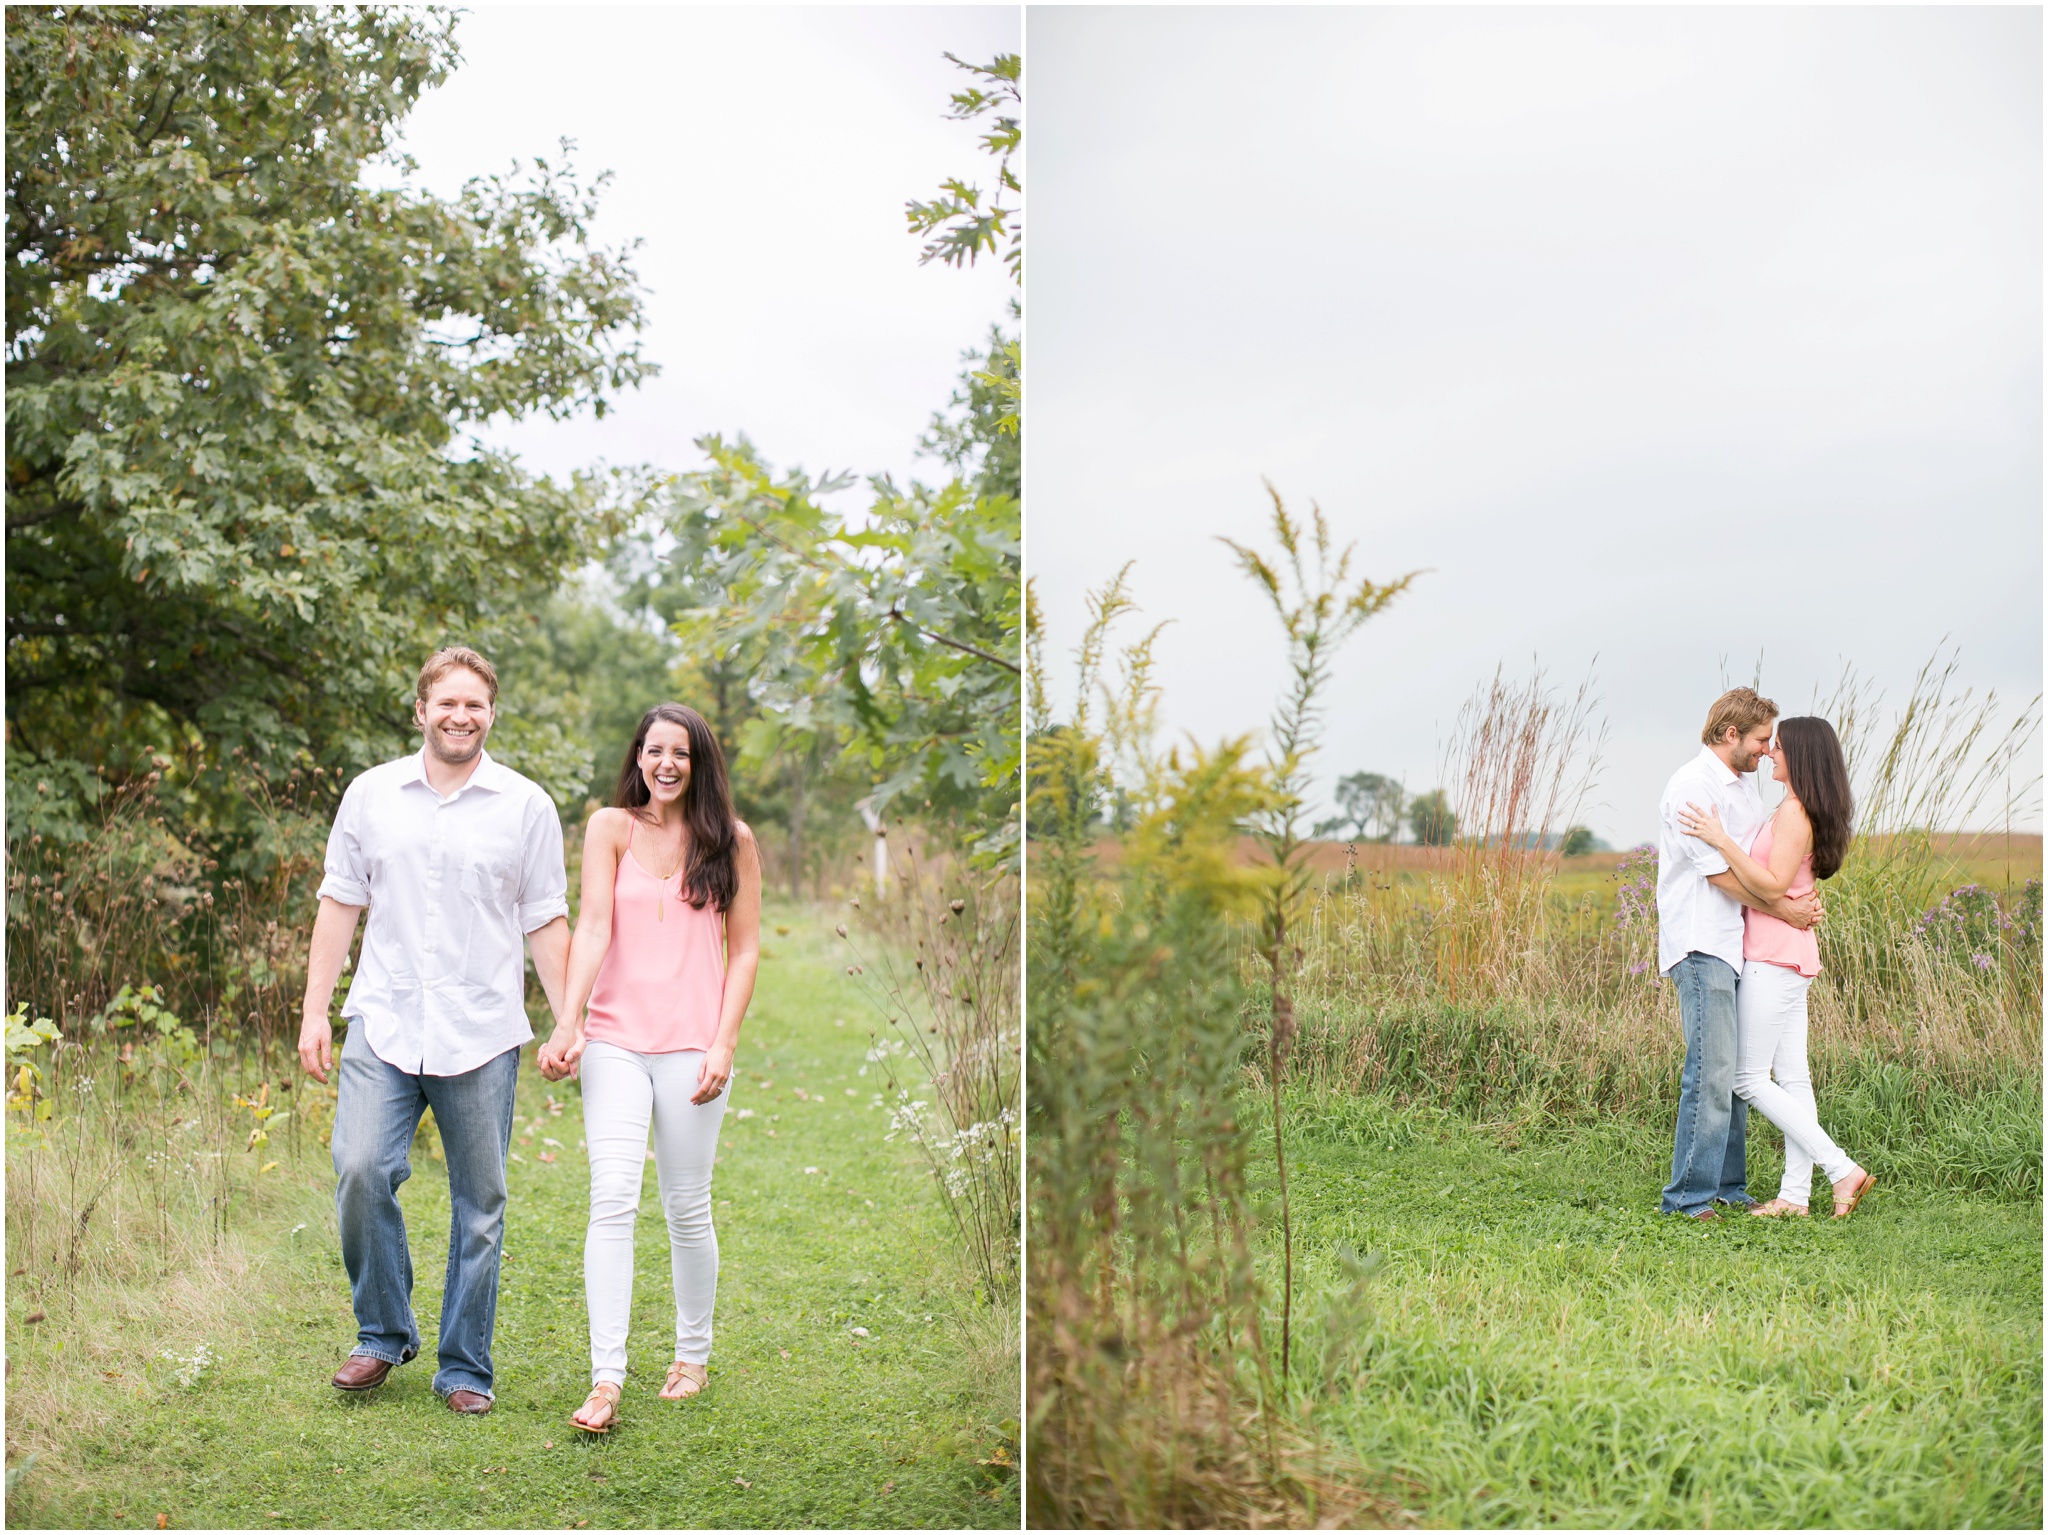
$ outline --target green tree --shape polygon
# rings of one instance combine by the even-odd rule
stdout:
[[[985,65],[973,65],[950,54],[946,58],[986,83],[954,94],[948,116],[961,121],[993,118],[980,144],[997,162],[995,191],[984,206],[980,188],[952,179],[943,184],[941,197],[929,202],[911,201],[906,207],[912,233],[932,236],[921,252],[921,263],[937,260],[952,266],[974,265],[981,254],[1002,255],[1013,282],[1020,284],[1023,255],[1020,173],[1012,165],[1021,148],[1021,56],[1004,53]],[[964,412],[956,420],[939,415],[923,445],[962,469],[971,455],[978,458],[978,489],[1021,500],[1021,339],[993,326],[986,352],[969,352],[970,372],[951,404]],[[1021,316],[1014,297],[1009,310],[1013,328]]]
[[[679,651],[671,635],[624,609],[608,564],[582,571],[535,611],[525,633],[494,656],[506,698],[491,740],[495,755],[509,733],[525,748],[528,736],[546,730],[576,754],[580,769],[560,776],[576,787],[563,801],[565,810],[592,798],[608,804],[625,749],[643,712],[653,704],[674,696],[670,677]]]
[[[965,353],[967,370],[949,403],[949,411],[936,413],[919,447],[971,479],[978,494],[1022,500],[1022,443],[1015,388],[1020,354],[1012,338],[1007,337],[1000,326],[991,326],[985,350]],[[1019,313],[1013,300],[1012,321]]]
[[[1560,855],[1567,857],[1579,856],[1596,851],[1597,840],[1590,828],[1583,825],[1574,825],[1565,832],[1560,844]]]
[[[633,272],[588,235],[594,195],[562,164],[470,183],[452,200],[364,183],[408,109],[458,61],[449,13],[369,7],[14,7],[8,11],[7,604],[9,749],[77,799],[92,797],[91,762],[115,781],[144,771],[158,746],[198,779],[237,752],[271,776],[308,757],[348,769],[393,753],[409,736],[409,674],[426,648],[459,638],[493,649],[594,549],[632,497],[588,478],[555,485],[458,436],[491,417],[594,409],[650,372],[631,340],[642,318]],[[553,769],[572,774],[576,753],[542,752]]]
[[[676,628],[692,655],[747,661],[747,692],[757,710],[741,737],[741,755],[756,765],[818,737],[870,772],[880,804],[906,795],[943,817],[963,818],[989,856],[1003,859],[1015,845],[1021,742],[1019,566],[1021,550],[1017,503],[1009,497],[977,495],[961,480],[937,489],[876,479],[867,513],[857,526],[823,502],[846,481],[814,482],[800,470],[777,475],[745,441],[730,445],[713,436],[699,442],[713,465],[672,483],[666,528],[676,542],[672,561],[688,570],[701,604],[679,617]]]
[[[1362,772],[1340,777],[1335,786],[1335,797],[1341,814],[1318,823],[1314,831],[1318,837],[1342,832],[1348,827],[1357,840],[1389,841],[1401,825],[1405,806],[1405,790],[1399,781],[1376,773]]]
[[[953,177],[942,184],[940,196],[928,202],[910,201],[905,208],[912,233],[930,236],[920,259],[956,266],[975,264],[981,254],[1000,255],[1014,281],[1021,282],[1023,251],[1020,175],[1013,164],[1022,147],[1021,88],[1021,55],[1003,53],[985,65],[971,64],[948,52],[947,59],[982,82],[954,94],[947,116],[959,121],[991,120],[981,139],[982,149],[997,161],[993,191],[985,193],[980,186]]]
[[[799,866],[816,786],[838,797],[864,782],[879,809],[902,803],[956,825],[984,861],[1011,865],[1020,836],[1022,759],[1021,352],[997,326],[919,445],[956,471],[940,488],[875,477],[866,514],[849,519],[826,504],[851,478],[814,481],[799,470],[776,471],[745,440],[702,439],[711,466],[670,482],[660,526],[673,588],[692,594],[671,625],[707,681],[729,675],[744,691],[738,770],[754,786],[784,776],[791,858]],[[993,194],[954,178],[935,201],[908,205],[912,231],[928,237],[920,260],[960,267],[994,254],[1020,279],[1021,60],[1005,54],[983,66],[952,59],[979,82],[953,96],[949,116],[962,121],[993,119],[980,144],[997,162]]]
[[[1408,814],[1409,825],[1418,845],[1437,847],[1450,846],[1455,841],[1459,821],[1442,789],[1436,789],[1414,797],[1409,803]]]

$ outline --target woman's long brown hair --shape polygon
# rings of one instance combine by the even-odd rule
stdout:
[[[727,910],[737,892],[737,819],[721,749],[706,719],[691,707],[667,701],[645,712],[624,758],[612,803],[633,813],[651,802],[651,791],[637,761],[653,723],[666,722],[682,726],[689,738],[691,776],[681,801],[687,840],[682,884],[684,899],[700,910],[708,903],[721,913]]]
[[[1814,872],[1818,879],[1829,879],[1841,868],[1852,834],[1853,798],[1844,756],[1834,727],[1822,717],[1804,716],[1781,719],[1777,725],[1778,742],[1783,751],[1791,790],[1801,803],[1812,827]]]

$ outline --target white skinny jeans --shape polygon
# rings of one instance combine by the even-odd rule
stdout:
[[[1807,1064],[1807,994],[1812,980],[1787,966],[1745,959],[1737,991],[1738,1055],[1734,1092],[1764,1114],[1785,1136],[1785,1167],[1778,1198],[1803,1206],[1811,1204],[1813,1166],[1818,1162],[1832,1182],[1847,1177],[1856,1165],[1820,1127]]]
[[[584,1263],[594,1382],[624,1383],[634,1267],[634,1228],[640,1200],[651,1118],[660,1195],[669,1232],[676,1315],[674,1359],[702,1365],[709,1361],[719,1253],[712,1218],[710,1184],[729,1088],[707,1104],[692,1104],[706,1053],[694,1050],[643,1054],[597,1040],[587,1045],[581,1061],[582,1096],[591,1179],[590,1213]]]

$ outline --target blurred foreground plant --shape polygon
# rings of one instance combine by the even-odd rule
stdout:
[[[1294,1267],[1291,1206],[1288,1194],[1281,1079],[1296,1031],[1291,975],[1300,952],[1294,928],[1309,893],[1310,877],[1302,859],[1308,836],[1309,758],[1318,750],[1324,721],[1321,699],[1330,681],[1335,654],[1347,639],[1406,590],[1419,571],[1382,584],[1349,575],[1355,544],[1334,553],[1329,525],[1314,503],[1307,525],[1290,515],[1276,489],[1266,485],[1273,505],[1272,530],[1282,556],[1276,564],[1254,550],[1225,538],[1240,567],[1268,599],[1286,635],[1289,686],[1276,705],[1271,722],[1269,793],[1246,819],[1270,859],[1261,899],[1261,944],[1270,992],[1271,1023],[1267,1040],[1267,1075],[1272,1105],[1275,1160],[1280,1194],[1283,1249],[1281,1382],[1291,1380]]]
[[[1233,857],[1239,825],[1272,802],[1268,780],[1242,740],[1161,755],[1152,746],[1151,635],[1123,650],[1118,685],[1102,680],[1109,629],[1132,610],[1124,573],[1092,598],[1072,719],[1038,726],[1030,751],[1029,1240],[1026,1295],[1030,1421],[1028,1516],[1033,1524],[1119,1527],[1290,1524],[1351,1517],[1368,1499],[1314,1469],[1306,1436],[1278,1413],[1253,1260],[1248,1134],[1240,1116],[1237,1016],[1245,994],[1234,958],[1237,925],[1254,912],[1265,877]],[[1102,868],[1094,846],[1106,803],[1119,794],[1130,822],[1116,869]],[[1042,658],[1033,652],[1033,718],[1047,723]]]

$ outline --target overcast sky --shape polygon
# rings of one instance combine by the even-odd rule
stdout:
[[[1430,788],[1460,702],[1502,662],[1574,683],[1594,664],[1610,735],[1590,824],[1617,846],[1651,835],[1661,783],[1692,752],[1710,699],[1754,670],[1786,712],[1803,712],[1849,660],[1897,696],[1946,635],[1968,680],[2022,704],[2040,690],[2042,643],[2041,19],[2039,9],[1089,9],[1036,7],[1028,13],[1031,158],[1026,553],[1062,660],[1083,622],[1083,595],[1129,559],[1148,616],[1176,619],[1158,648],[1166,723],[1206,740],[1261,727],[1284,677],[1278,629],[1213,535],[1264,538],[1264,474],[1302,511],[1315,498],[1373,576],[1431,569],[1342,653],[1323,774],[1376,769]]]
[[[663,375],[620,399],[603,421],[529,422],[488,432],[540,471],[560,474],[601,461],[689,469],[703,462],[692,440],[709,431],[749,434],[774,464],[939,477],[943,467],[914,455],[918,437],[952,391],[962,350],[979,343],[1012,291],[999,265],[963,272],[920,264],[903,212],[906,200],[930,198],[947,175],[989,182],[973,128],[944,118],[949,96],[969,80],[942,53],[980,62],[1020,46],[1021,16],[1016,7],[733,8],[484,6],[459,20],[463,65],[406,122],[405,143],[429,189],[452,194],[467,178],[539,156],[555,161],[560,138],[575,140],[574,163],[582,173],[614,172],[595,228],[604,244],[645,241],[632,261],[649,293],[644,348]]]

